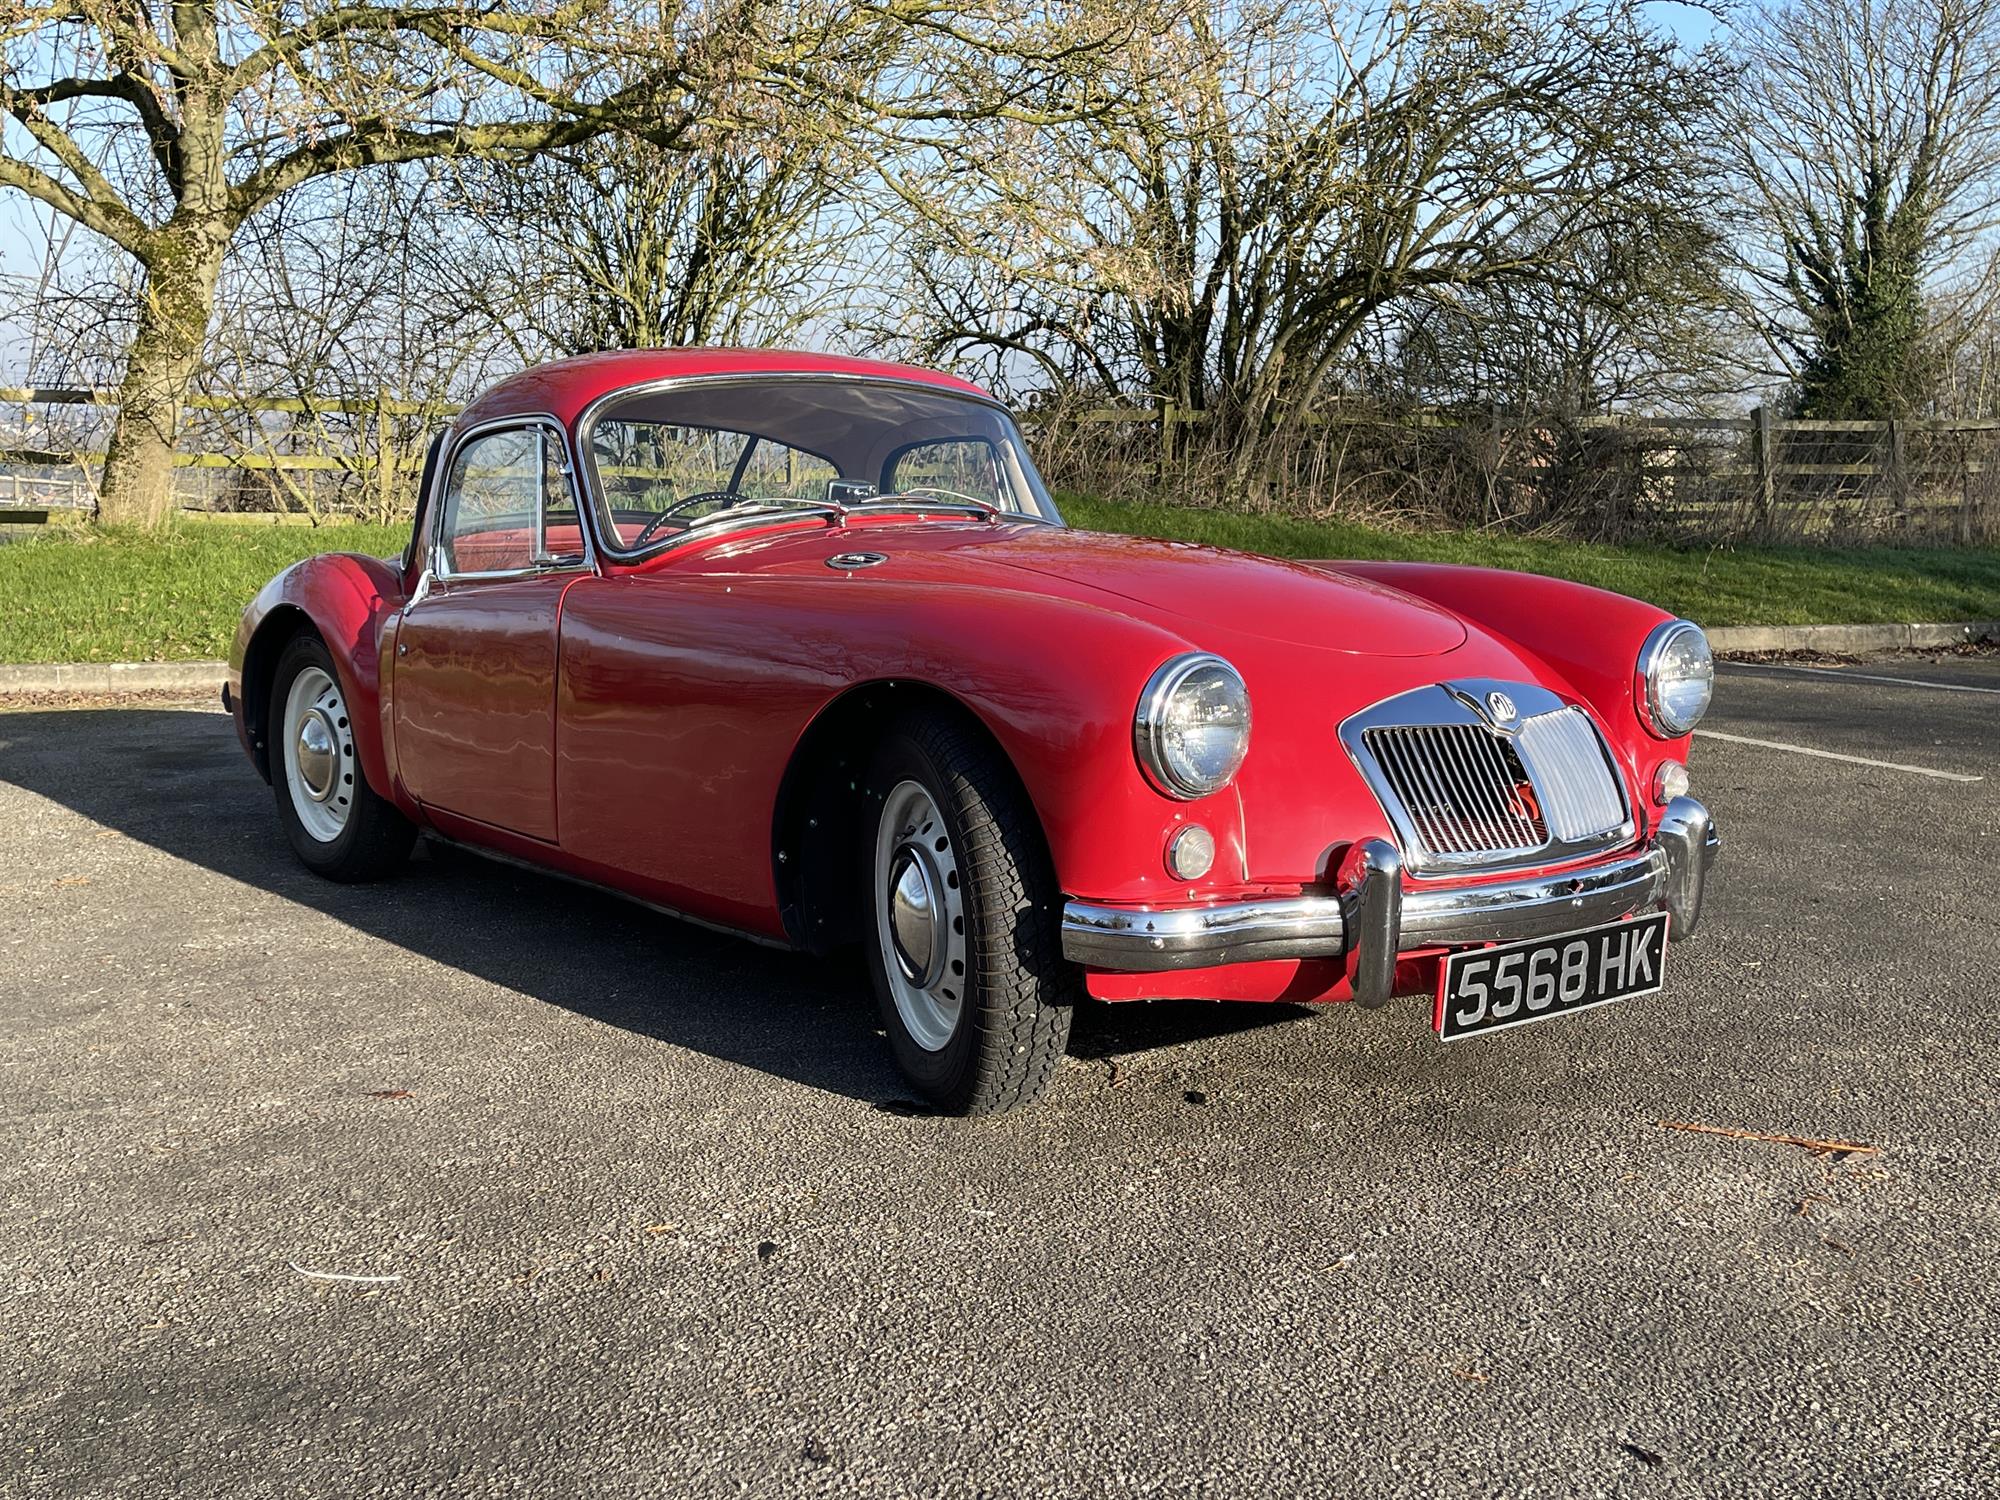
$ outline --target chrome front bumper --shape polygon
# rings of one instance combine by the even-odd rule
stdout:
[[[1670,913],[1670,935],[1685,938],[1699,923],[1707,874],[1721,845],[1708,809],[1690,797],[1669,803],[1651,843],[1635,851],[1565,872],[1447,889],[1406,889],[1397,848],[1383,839],[1352,845],[1341,865],[1334,894],[1149,910],[1066,901],[1062,925],[1064,957],[1089,968],[1124,972],[1160,972],[1269,959],[1349,958],[1355,998],[1368,1006],[1381,1004],[1393,990],[1397,954],[1421,949],[1517,941],[1598,926],[1662,906]]]

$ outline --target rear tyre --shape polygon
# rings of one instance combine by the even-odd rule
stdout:
[[[272,786],[281,823],[298,859],[316,873],[339,882],[376,880],[398,869],[410,852],[417,830],[396,808],[369,788],[355,752],[354,729],[327,647],[314,635],[301,634],[286,644],[276,667],[266,715]]]
[[[868,782],[873,819],[865,819],[862,860],[869,896],[868,962],[889,1038],[899,1064],[917,1089],[943,1112],[967,1116],[1000,1112],[1039,1098],[1063,1055],[1080,986],[1078,971],[1060,956],[1060,896],[1032,808],[999,752],[942,715],[913,715],[898,725],[876,753]]]

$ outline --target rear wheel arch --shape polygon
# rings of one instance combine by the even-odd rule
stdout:
[[[297,605],[274,606],[260,623],[245,649],[241,676],[244,722],[258,771],[268,783],[272,778],[269,737],[271,693],[277,667],[287,645],[302,632],[322,637],[307,611]]]
[[[287,646],[302,635],[316,639],[325,647],[333,664],[333,673],[346,700],[360,711],[355,727],[361,767],[372,790],[385,798],[393,795],[383,763],[385,747],[370,704],[376,699],[370,684],[358,676],[356,666],[334,643],[340,636],[326,629],[305,606],[290,602],[275,604],[260,622],[245,649],[242,678],[244,720],[258,771],[268,783],[276,770],[271,755],[272,688]]]
[[[921,681],[885,680],[851,686],[819,711],[795,745],[780,785],[772,823],[774,882],[785,930],[795,945],[814,953],[824,953],[865,937],[872,917],[859,884],[853,877],[853,859],[864,828],[865,779],[876,750],[894,727],[913,713],[929,713],[952,722],[990,746],[1012,776],[1028,807],[1035,806],[1003,744],[976,710],[950,691]],[[1047,855],[1046,835],[1037,827]]]
[[[374,791],[358,762],[356,747],[364,728],[354,719],[338,661],[320,632],[309,624],[286,635],[267,683],[271,782],[281,826],[300,861],[320,876],[340,882],[372,881],[394,872],[407,857],[418,830],[391,802]]]

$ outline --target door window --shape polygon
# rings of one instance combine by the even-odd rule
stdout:
[[[539,425],[487,433],[460,447],[447,480],[439,547],[446,574],[516,572],[583,561],[583,541],[574,496],[562,463],[560,439],[553,430]]]

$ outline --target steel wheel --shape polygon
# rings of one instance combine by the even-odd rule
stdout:
[[[883,970],[898,1013],[912,1041],[926,1052],[942,1052],[958,1028],[965,1005],[967,945],[959,863],[944,821],[929,791],[914,779],[898,782],[885,797],[875,839],[872,891]]]
[[[356,766],[352,730],[340,689],[329,673],[316,666],[307,666],[294,676],[285,700],[278,744],[291,803],[305,832],[318,843],[332,844],[347,827],[356,791]]]
[[[873,752],[865,780],[867,813],[854,831],[854,882],[871,907],[874,942],[866,953],[887,1040],[906,1078],[945,1114],[984,1115],[1025,1103],[1041,1094],[1062,1059],[1081,975],[1060,953],[1060,890],[1031,804],[1003,754],[978,725],[947,709],[916,709],[899,713]]]

